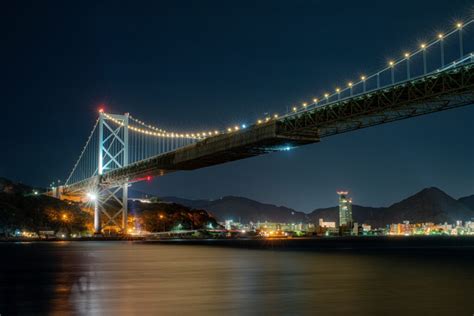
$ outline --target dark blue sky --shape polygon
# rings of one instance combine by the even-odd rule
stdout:
[[[102,1],[80,2],[55,1],[10,2],[3,5],[1,14],[2,42],[0,54],[2,62],[0,175],[35,185],[48,185],[53,179],[64,179],[78,156],[94,122],[98,105],[104,102],[108,112],[129,112],[136,117],[173,130],[223,127],[242,121],[251,122],[265,112],[282,112],[287,106],[307,100],[347,81],[385,65],[386,61],[430,38],[438,31],[448,28],[459,18],[473,13],[470,1],[292,1],[161,1],[139,2]],[[225,195],[240,195],[267,202],[287,205],[303,211],[336,204],[336,189],[350,189],[355,203],[366,205],[387,205],[427,186],[437,186],[456,197],[474,193],[473,106],[327,138],[320,143],[292,151],[259,157],[195,171],[175,173],[136,187],[141,190],[190,198],[215,198]]]

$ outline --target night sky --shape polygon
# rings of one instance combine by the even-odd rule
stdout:
[[[56,1],[9,1],[2,6],[1,15],[1,134],[0,176],[38,186],[46,186],[54,180],[65,179],[78,156],[92,127],[100,103],[111,113],[130,112],[133,116],[171,130],[195,130],[223,128],[236,123],[253,122],[264,113],[283,113],[288,106],[299,104],[384,65],[389,58],[400,56],[402,51],[412,48],[472,12],[471,1],[405,1],[152,1],[148,2],[92,1]],[[307,211],[337,203],[336,189],[349,189],[356,204],[377,206],[390,204],[427,186],[437,186],[456,197],[474,193],[473,107],[467,107],[326,138],[320,143],[285,152],[258,157],[194,171],[174,173],[134,187],[139,190],[190,198],[216,198],[226,195],[238,195]]]

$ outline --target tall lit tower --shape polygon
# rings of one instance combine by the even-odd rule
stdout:
[[[352,199],[348,198],[348,192],[346,191],[338,191],[337,193],[339,196],[339,226],[345,226],[349,228],[351,228],[353,220],[352,219]]]

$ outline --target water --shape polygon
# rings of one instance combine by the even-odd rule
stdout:
[[[147,244],[127,242],[51,242],[47,243],[0,243],[0,312],[1,316],[17,314],[158,315],[342,315],[413,315],[428,314],[474,315],[474,249],[469,247],[450,249],[431,249],[376,251],[345,250],[333,251],[306,251],[254,250],[212,246]]]

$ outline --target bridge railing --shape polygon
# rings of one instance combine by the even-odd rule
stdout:
[[[474,26],[474,18],[464,23],[458,22],[454,28],[446,33],[438,33],[435,39],[429,42],[424,42],[415,50],[411,52],[405,52],[402,58],[389,60],[386,66],[370,75],[361,75],[358,80],[348,82],[343,88],[337,87],[333,92],[324,93],[321,98],[315,98],[310,102],[304,103],[300,106],[293,106],[290,111],[277,119],[291,117],[305,111],[314,109],[321,106],[325,106],[382,89],[414,80],[459,66],[463,64],[471,63],[474,59],[473,53],[474,49],[473,45],[474,41],[473,35],[466,31]]]

